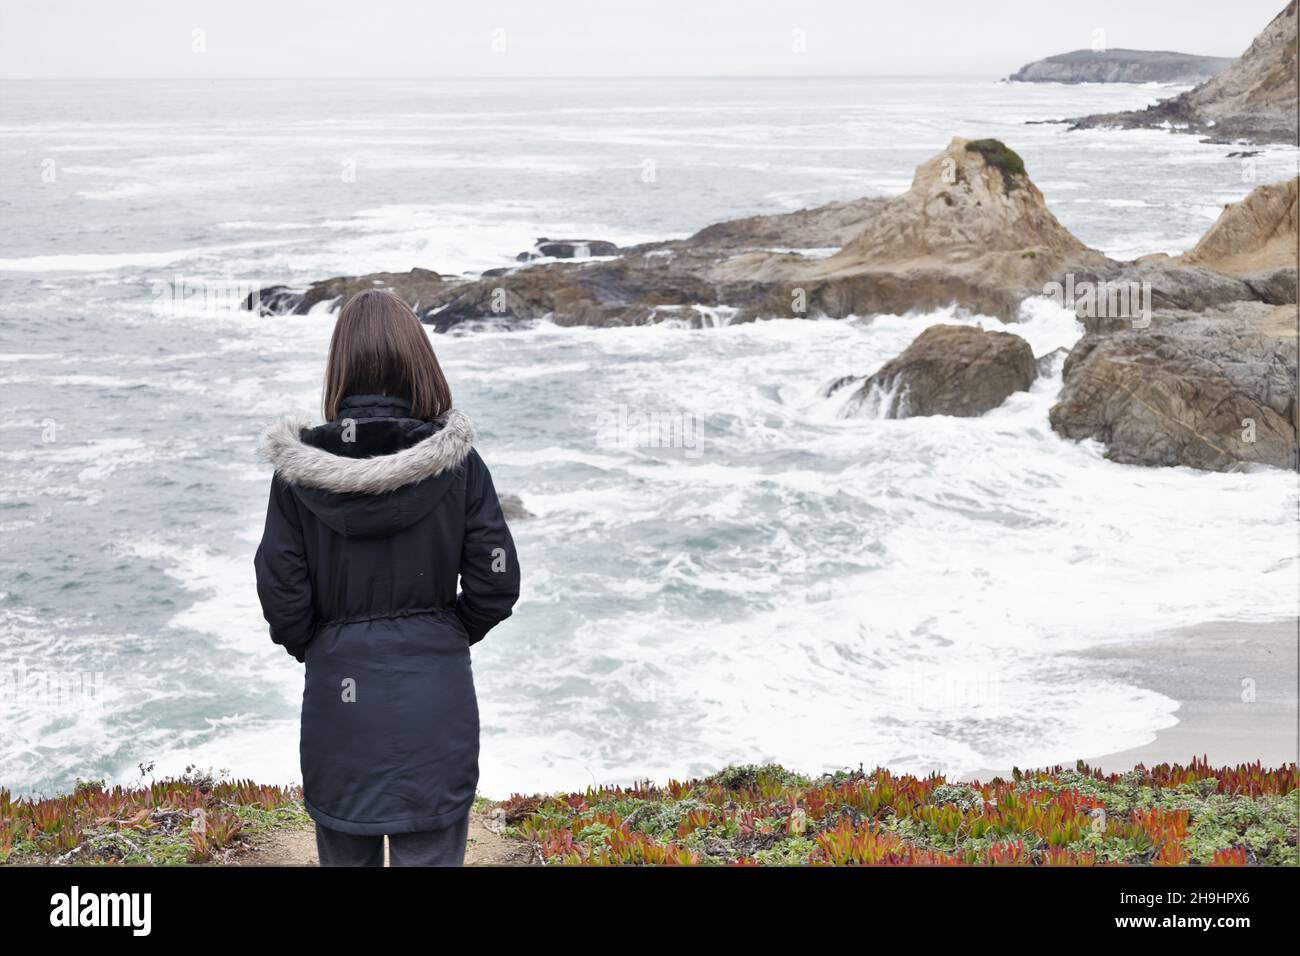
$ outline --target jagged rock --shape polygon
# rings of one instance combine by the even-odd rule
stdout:
[[[1213,226],[1189,253],[1176,257],[1156,253],[1131,262],[1111,263],[1101,268],[1077,270],[1065,277],[1073,290],[1076,313],[1088,332],[1116,331],[1141,325],[1156,310],[1200,311],[1220,308],[1236,302],[1257,301],[1278,306],[1297,302],[1297,179],[1260,186],[1242,201],[1228,205]],[[1127,289],[1141,304],[1142,314],[1116,312],[1113,308],[1099,308],[1099,304],[1113,292]]]
[[[1057,82],[1064,83],[1105,82],[1142,83],[1194,83],[1202,81],[1221,71],[1233,62],[1232,58],[1194,55],[1167,51],[1146,51],[1123,49],[1102,50],[1077,50],[1052,56],[1027,64],[1007,79],[1014,82]]]
[[[715,224],[684,240],[650,243],[624,249],[614,259],[564,261],[497,271],[468,282],[435,278],[407,294],[423,320],[442,332],[464,322],[516,323],[548,318],[558,324],[608,326],[671,320],[699,324],[778,317],[840,316],[931,310],[953,304],[1011,320],[1022,301],[1064,268],[1103,269],[1116,264],[1084,246],[1060,225],[1025,172],[1020,157],[997,140],[969,141],[959,138],[918,169],[910,191],[893,200],[863,199],[778,215],[753,217]],[[318,283],[293,308],[304,312],[314,301],[375,282],[412,291],[410,279],[382,274]]]
[[[716,223],[702,229],[680,244],[665,244],[660,248],[673,249],[679,245],[689,247],[705,247],[720,251],[739,250],[760,250],[765,251],[838,249],[853,239],[888,201],[877,198],[862,198],[853,200],[832,202],[822,206],[782,214],[753,216]],[[654,250],[654,245],[641,248]]]
[[[395,289],[439,332],[470,321],[506,325],[549,318],[559,324],[609,326],[672,320],[698,326],[746,321],[762,317],[843,316],[932,310],[953,304],[1013,321],[1024,298],[1041,293],[1049,279],[1065,277],[1109,289],[1126,283],[1150,293],[1147,309],[1204,309],[1240,300],[1294,301],[1294,265],[1231,275],[1210,266],[1229,268],[1215,251],[1221,247],[1245,249],[1246,224],[1267,224],[1269,238],[1259,240],[1251,265],[1274,261],[1285,246],[1285,226],[1294,230],[1294,191],[1273,190],[1230,209],[1192,257],[1149,256],[1130,263],[1114,262],[1082,244],[1055,219],[1015,153],[997,141],[957,140],[918,168],[909,192],[891,200],[868,199],[715,224],[686,239],[627,248],[611,259],[569,261],[491,271],[474,280],[448,279],[428,270],[333,278],[298,292],[280,285],[263,291],[261,311],[307,312],[316,304],[377,286]],[[1132,327],[1131,317],[1080,315],[1090,331]],[[840,242],[839,252],[804,255],[794,249],[824,250]]]
[[[1295,304],[1300,297],[1298,287],[1300,277],[1296,267],[1283,267],[1274,269],[1244,274],[1242,278],[1257,299],[1265,303],[1275,305]]]
[[[1085,255],[1089,250],[1060,224],[1047,207],[1042,194],[1028,178],[1021,157],[996,140],[967,141],[956,137],[943,152],[919,166],[909,191],[886,204],[828,265],[837,267],[845,260],[885,263],[935,256],[947,257],[960,262],[986,251],[1035,254],[1025,260],[1041,267],[1037,259],[1045,254]]]
[[[1184,258],[1189,263],[1232,275],[1256,274],[1281,268],[1295,269],[1297,264],[1297,200],[1300,176],[1256,187],[1244,200],[1226,205],[1215,223]]]
[[[517,261],[524,262],[539,258],[583,258],[612,256],[620,253],[617,244],[602,240],[554,240],[543,237],[538,239],[532,250],[518,254]]]
[[[1037,364],[1030,346],[1024,339],[1006,332],[990,332],[969,326],[939,325],[925,329],[905,350],[865,381],[846,406],[845,414],[897,418],[933,415],[975,417],[996,407],[1015,391],[1028,390],[1037,376]]]
[[[1073,348],[1064,370],[1064,387],[1049,416],[1053,429],[1069,439],[1097,439],[1106,445],[1106,456],[1116,462],[1157,466],[1182,465],[1211,470],[1230,470],[1248,463],[1295,468],[1297,358],[1293,310],[1256,303],[1239,303],[1199,313],[1166,311],[1153,316],[1150,329],[1089,333]]]
[[[1095,295],[1082,296],[1076,291],[1075,312],[1088,330],[1093,331],[1108,325],[1112,328],[1132,327],[1137,316],[1104,311],[1098,306],[1088,308],[1089,303],[1105,298],[1112,289],[1128,286],[1140,299],[1147,312],[1159,309],[1182,309],[1195,311],[1259,297],[1244,279],[1224,275],[1206,268],[1184,264],[1181,260],[1161,253],[1126,263],[1115,264],[1105,269],[1073,273],[1075,289],[1082,289],[1085,282],[1093,287]]]
[[[1072,349],[1064,369],[1064,386],[1050,417],[1054,430],[1070,438],[1096,438],[1107,445],[1107,456],[1122,463],[1188,466],[1221,471],[1252,463],[1294,468],[1296,443],[1296,179],[1258,187],[1244,201],[1230,205],[1192,251],[1182,257],[1152,256],[1118,266],[1111,281],[1149,281],[1153,310],[1142,329],[1131,318],[1108,315],[1080,316],[1087,333]]]
[[[884,205],[884,200],[862,199],[783,214],[751,217],[714,224],[683,240],[649,243],[624,249],[614,261],[555,263],[508,271],[448,289],[422,317],[441,332],[463,322],[491,320],[511,322],[548,318],[560,325],[620,326],[668,320],[694,322],[683,310],[735,308],[738,321],[793,315],[794,285],[773,279],[781,270],[772,263],[795,265],[810,261],[793,249],[823,250],[840,246],[860,230],[866,220]]]
[[[548,317],[560,325],[612,326],[645,324],[655,320],[658,309],[696,305],[718,305],[716,290],[690,271],[671,267],[665,260],[655,261],[625,256],[614,260],[581,264],[557,264],[532,267],[448,288],[420,318],[440,332],[467,321],[529,321]]]
[[[1065,268],[1102,268],[1114,263],[1080,243],[1055,219],[1026,173],[1021,158],[997,140],[969,141],[955,137],[946,149],[919,167],[909,190],[900,197],[854,208],[863,218],[855,227],[855,235],[834,255],[818,259],[758,250],[735,254],[709,267],[706,275],[718,284],[720,298],[740,309],[739,318],[817,315],[836,317],[931,310],[951,304],[1012,320],[1024,298],[1039,293],[1044,282]]]
[[[933,309],[954,304],[1011,320],[1025,296],[1038,293],[1044,281],[1064,268],[1105,268],[1113,263],[1084,246],[1059,224],[1026,174],[1019,156],[999,142],[954,139],[944,151],[920,167],[907,194],[892,200],[862,199],[779,215],[751,217],[715,224],[684,240],[650,243],[625,249],[612,259],[564,261],[494,271],[473,280],[449,280],[427,270],[329,279],[298,293],[278,286],[268,311],[307,312],[314,304],[378,285],[401,293],[425,322],[442,332],[464,322],[516,323],[548,318],[558,324],[623,325],[671,320],[702,324],[770,317],[844,316]]]
[[[1145,110],[1088,116],[1074,121],[1072,128],[1109,127],[1170,127],[1207,136],[1214,142],[1297,143],[1297,1],[1291,0],[1231,65],[1186,93],[1159,102]]]
[[[258,291],[258,311],[260,315],[281,314],[308,314],[318,303],[337,300],[331,311],[335,311],[354,294],[371,289],[380,288],[393,291],[418,312],[423,304],[435,298],[443,289],[445,281],[439,274],[428,269],[414,268],[405,273],[380,272],[362,276],[347,276],[330,278],[313,283],[304,291],[296,291],[282,285],[268,287]],[[244,309],[254,309],[253,294],[244,300]]]
[[[933,308],[955,302],[974,310],[1011,319],[1026,296],[1040,293],[1044,283],[1063,270],[1104,269],[1114,263],[1084,245],[1059,223],[1026,173],[1021,157],[998,141],[954,138],[945,150],[920,166],[907,193],[882,205],[855,238],[834,256],[799,268],[791,278],[805,283],[810,303],[831,316]]]
[[[254,311],[260,316],[293,314],[302,300],[304,294],[283,284],[263,288],[246,296],[241,306],[246,310]]]

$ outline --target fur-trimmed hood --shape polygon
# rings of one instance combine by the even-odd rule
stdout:
[[[272,465],[281,478],[293,485],[344,494],[384,494],[453,469],[462,463],[472,449],[476,431],[468,416],[454,408],[434,423],[438,428],[429,435],[399,450],[367,457],[352,457],[334,453],[304,439],[304,435],[315,430],[306,420],[287,417],[280,420],[265,433],[259,451],[260,457]],[[366,423],[358,422],[356,426],[359,430]]]
[[[314,427],[302,419],[283,418],[265,433],[258,453],[276,469],[275,481],[290,486],[294,499],[332,529],[349,538],[385,537],[417,523],[464,480],[465,464],[474,454],[475,428],[468,417],[456,409],[433,421],[412,418],[407,402],[380,396],[357,396],[346,399],[336,420]]]

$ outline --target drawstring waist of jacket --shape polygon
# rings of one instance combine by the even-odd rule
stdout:
[[[454,605],[405,609],[346,618],[336,618],[317,623],[317,631],[328,627],[383,620],[390,620],[418,616],[454,615],[455,611]]]

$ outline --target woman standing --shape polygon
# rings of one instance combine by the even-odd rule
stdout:
[[[306,666],[301,722],[300,754],[306,807],[315,823],[321,865],[383,865],[383,836],[388,835],[391,865],[461,865],[478,777],[479,723],[469,648],[509,615],[520,591],[515,549],[487,468],[475,450],[473,423],[452,405],[450,390],[422,324],[401,299],[385,291],[366,291],[346,302],[333,332],[324,385],[324,425],[284,420],[266,434],[261,453],[275,468],[262,543],[255,558],[258,594],[273,640]]]

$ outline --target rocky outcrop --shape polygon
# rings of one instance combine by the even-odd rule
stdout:
[[[1209,470],[1232,470],[1248,464],[1296,467],[1296,389],[1297,359],[1294,310],[1257,303],[1238,303],[1232,306],[1198,313],[1166,312],[1154,315],[1150,329],[1089,333],[1075,346],[1065,364],[1063,389],[1049,416],[1053,430],[1072,439],[1096,439],[1106,445],[1106,458],[1123,463],[1160,466],[1184,465]]]
[[[533,264],[490,272],[469,281],[384,274],[316,283],[297,301],[283,286],[265,290],[264,300],[291,304],[300,312],[326,297],[377,284],[393,289],[417,307],[421,319],[441,332],[466,322],[510,323],[548,318],[558,324],[608,326],[674,320],[697,324],[779,317],[840,316],[933,309],[953,304],[1011,319],[1026,296],[1038,293],[1046,280],[1065,269],[1098,269],[1114,264],[1073,237],[1052,215],[1017,154],[996,140],[956,140],[917,170],[910,190],[894,200],[860,199],[785,214],[750,217],[712,225],[686,239],[623,248],[615,257]]]
[[[1027,390],[1038,375],[1038,364],[1027,341],[1006,332],[988,332],[971,326],[938,325],[927,328],[902,353],[865,380],[850,398],[843,411],[843,415],[894,418],[939,415],[976,417],[1002,404],[1013,392]]]
[[[384,272],[354,277],[336,277],[315,282],[301,292],[282,285],[265,288],[245,298],[244,307],[261,315],[284,314],[308,314],[318,303],[335,302],[333,311],[354,294],[371,289],[386,289],[402,297],[418,315],[423,306],[436,299],[444,289],[446,282],[439,274],[428,269],[414,268],[405,273]]]
[[[1149,282],[1152,311],[1140,328],[1130,317],[1101,314],[1081,318],[1088,333],[1073,347],[1064,367],[1062,392],[1050,415],[1052,427],[1067,438],[1093,438],[1105,443],[1107,457],[1126,464],[1181,465],[1221,471],[1251,465],[1296,466],[1296,331],[1297,183],[1295,179],[1257,187],[1245,200],[1229,205],[1193,250],[1181,257],[1153,256],[1123,265],[1110,281]]]
[[[768,276],[780,276],[782,289],[801,288],[810,310],[831,316],[927,310],[954,303],[982,313],[1012,319],[1025,297],[1039,294],[1045,282],[1066,270],[1102,269],[1112,262],[1084,245],[1057,221],[1016,153],[997,140],[953,139],[945,150],[918,167],[909,191],[880,205],[836,255],[814,262],[767,261]],[[742,273],[749,263],[741,261],[719,268],[720,272]]]
[[[1073,128],[1102,127],[1169,127],[1206,136],[1215,142],[1297,143],[1297,0],[1291,0],[1234,63],[1186,93],[1161,101],[1144,110],[1112,114],[1098,114],[1073,121]]]
[[[542,258],[578,258],[601,257],[617,255],[619,251],[617,244],[602,240],[554,240],[543,237],[538,239],[531,250],[520,254],[516,257],[517,261],[529,261]]]
[[[1110,308],[1090,309],[1076,303],[1076,313],[1088,332],[1115,331],[1136,327],[1154,310],[1199,311],[1224,308],[1238,302],[1259,302],[1269,305],[1294,305],[1297,301],[1297,179],[1259,186],[1242,201],[1227,205],[1215,224],[1192,250],[1181,256],[1154,254],[1129,262],[1110,263],[1101,268],[1076,270],[1069,277],[1073,289],[1088,289],[1086,297],[1100,301],[1117,289],[1140,293],[1142,317]]]
[[[1269,304],[1283,305],[1296,303],[1300,278],[1298,271],[1297,195],[1300,178],[1294,178],[1258,187],[1243,200],[1227,205],[1214,225],[1193,249],[1182,257],[1182,261],[1192,266],[1234,277],[1248,286],[1251,296]]]
[[[1155,255],[1118,263],[1083,245],[1055,219],[1016,153],[996,140],[956,140],[917,169],[909,191],[893,199],[862,199],[777,215],[751,217],[715,224],[688,238],[623,248],[617,255],[528,263],[465,279],[425,270],[323,280],[300,291],[275,285],[245,304],[262,312],[308,312],[315,306],[337,308],[349,294],[376,287],[392,289],[438,332],[476,321],[508,325],[547,318],[559,324],[626,325],[670,320],[700,325],[769,318],[929,311],[954,304],[1010,320],[1052,281],[1091,287],[1098,303],[1109,303],[1115,289],[1141,288],[1141,320],[1108,307],[1089,311],[1072,301],[1088,332],[1065,360],[1063,392],[1052,414],[1052,427],[1069,438],[1099,438],[1117,461],[1227,469],[1245,462],[1285,464],[1294,442],[1295,337],[1286,338],[1280,303],[1295,303],[1296,182],[1266,185],[1227,209],[1195,249],[1183,257]],[[953,325],[928,330],[870,379],[849,376],[827,386],[827,393],[850,388],[852,413],[887,415],[979,415],[1061,367],[1059,354],[1036,360],[1028,344],[1013,335]],[[1255,437],[1232,445],[1233,420]]]
[[[837,250],[853,239],[870,220],[887,204],[887,199],[869,198],[832,202],[818,207],[780,214],[754,216],[720,222],[701,229],[683,243],[643,247],[655,253],[681,248],[705,248],[725,252],[761,250],[771,252],[782,251]]]
[[[1232,58],[1205,56],[1164,51],[1146,51],[1122,49],[1103,50],[1077,50],[1048,57],[1028,64],[1007,78],[1011,82],[1108,83],[1146,83],[1150,82],[1180,84],[1198,83],[1223,70],[1233,62]]]
[[[1295,181],[1266,188],[1230,208],[1197,248],[1186,257],[1148,256],[1129,263],[1115,262],[1081,243],[1057,221],[1016,153],[997,140],[956,140],[917,169],[910,189],[898,198],[843,201],[792,213],[751,217],[714,224],[686,239],[642,244],[606,256],[576,257],[578,246],[538,247],[556,261],[490,270],[476,279],[444,276],[427,269],[326,279],[300,290],[276,284],[244,302],[261,314],[307,313],[319,305],[337,309],[348,296],[375,287],[393,290],[439,332],[473,321],[507,325],[547,318],[561,325],[629,325],[669,320],[701,325],[779,317],[840,316],[928,311],[953,304],[1012,321],[1026,297],[1040,295],[1046,284],[1071,276],[1097,284],[1131,283],[1149,288],[1152,309],[1204,309],[1247,299],[1279,304],[1295,302],[1295,265],[1286,236],[1295,234]],[[611,251],[590,242],[586,252]]]
[[[1185,262],[1235,276],[1253,275],[1277,269],[1295,269],[1297,262],[1297,199],[1300,176],[1257,187],[1242,201],[1227,205],[1215,223],[1191,251],[1183,257]]]

